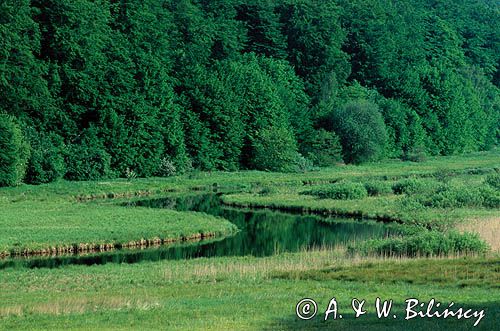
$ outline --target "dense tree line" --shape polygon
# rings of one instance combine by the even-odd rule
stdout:
[[[210,170],[258,169],[287,171],[334,164],[340,160],[356,163],[388,157],[412,159],[416,155],[445,155],[488,149],[498,144],[500,136],[500,7],[495,0],[330,0],[322,1],[288,0],[271,1],[263,0],[2,0],[0,6],[0,185],[12,185],[23,180],[30,183],[45,183],[61,178],[80,180],[125,176],[133,172],[140,176],[166,176],[195,169]]]

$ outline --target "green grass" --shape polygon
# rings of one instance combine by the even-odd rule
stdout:
[[[498,161],[486,167],[465,167],[461,169],[454,169],[455,163],[450,161],[450,170],[444,170],[440,167],[433,168],[433,171],[408,173],[407,176],[395,175],[390,163],[380,164],[378,171],[368,171],[362,176],[348,173],[331,180],[331,184],[319,183],[305,186],[301,184],[290,184],[281,186],[269,193],[264,195],[251,190],[225,195],[223,199],[225,203],[235,206],[278,209],[378,219],[413,225],[421,225],[431,228],[443,230],[455,225],[457,221],[473,218],[486,218],[498,215],[498,206],[500,199],[500,192],[489,184],[500,165]],[[363,185],[369,188],[370,196],[352,199],[344,199],[343,192],[338,193],[338,188],[344,188],[346,180],[354,181],[350,185]],[[387,170],[385,176],[380,173],[381,169]],[[422,167],[429,170],[425,162]]]
[[[201,235],[210,236],[218,236],[231,234],[236,230],[235,226],[226,220],[208,215],[191,212],[178,212],[170,210],[157,210],[148,208],[130,207],[92,203],[74,203],[63,201],[54,202],[44,201],[28,201],[11,202],[3,206],[0,216],[0,224],[2,231],[0,238],[0,253],[19,254],[28,250],[38,252],[47,251],[51,249],[66,250],[74,246],[87,245],[91,249],[96,246],[107,245],[117,246],[128,245],[141,245],[135,241],[146,240],[154,240],[174,241]]]
[[[395,301],[397,311],[402,313],[404,300],[413,297],[422,300],[436,299],[444,303],[452,301],[465,307],[486,308],[487,315],[477,330],[493,330],[500,320],[499,257],[490,252],[482,257],[417,259],[360,256],[359,250],[352,255],[341,249],[324,249],[317,251],[282,254],[265,258],[237,257],[101,265],[91,266],[69,266],[53,269],[8,268],[0,271],[0,329],[54,329],[77,330],[100,329],[237,330],[263,330],[354,329],[387,330],[470,329],[474,321],[446,319],[380,320],[373,315],[373,302],[377,296]],[[498,209],[470,203],[467,208],[457,208],[455,203],[445,204],[446,209],[420,203],[423,197],[434,199],[434,191],[394,194],[387,189],[397,182],[409,178],[452,187],[481,187],[497,181],[495,175],[500,167],[497,151],[460,156],[433,158],[421,163],[395,161],[357,166],[342,166],[301,174],[270,173],[257,171],[196,173],[177,177],[86,182],[60,182],[51,184],[0,189],[0,251],[42,250],[52,246],[67,247],[80,243],[101,244],[120,244],[155,238],[176,239],[207,233],[223,236],[235,230],[229,221],[198,213],[120,206],[120,199],[170,194],[187,195],[194,191],[218,189],[226,192],[223,199],[230,204],[379,218],[412,225],[412,231],[427,231],[422,226],[444,231],[463,219],[498,218]],[[341,180],[367,184],[375,192],[372,196],[351,200],[320,199],[300,193],[318,186],[328,185]],[[303,297],[313,297],[323,310],[333,296],[346,311],[344,319],[324,322],[318,317],[310,321],[300,321],[294,316],[295,304]],[[348,309],[352,297],[368,300],[371,308],[367,317],[356,319]]]
[[[261,258],[243,257],[151,262],[129,265],[108,265],[88,267],[76,266],[48,270],[7,269],[0,273],[2,288],[0,292],[0,329],[55,329],[78,330],[144,329],[193,330],[309,330],[321,328],[347,330],[366,327],[377,330],[397,330],[403,328],[410,330],[446,329],[465,330],[472,326],[473,320],[433,319],[403,320],[404,300],[412,297],[426,302],[432,298],[444,303],[454,301],[457,306],[486,308],[486,315],[477,330],[492,330],[498,319],[500,297],[498,274],[499,258],[421,259],[416,260],[359,258],[347,261],[341,252],[334,250],[321,250]],[[323,312],[332,296],[336,298],[345,316],[343,320],[321,321],[321,315],[310,321],[302,321],[294,316],[295,304],[304,297],[314,298]],[[395,311],[401,316],[396,320],[379,320],[374,317],[373,303],[376,297],[395,300]],[[350,306],[351,298],[366,299],[368,312],[364,318],[354,319]]]
[[[425,285],[429,284],[460,288],[469,287],[489,288],[495,290],[500,290],[500,260],[496,258],[485,259],[481,258],[474,259],[470,258],[444,259],[416,259],[412,260],[400,259],[374,259],[358,264],[343,266],[338,266],[308,271],[291,271],[276,273],[273,277],[284,279],[308,279],[321,281],[334,280],[340,280],[352,282],[378,282],[386,284],[396,284],[403,283],[419,285]]]
[[[369,183],[376,179],[381,183],[391,184],[409,176],[430,177],[421,180],[428,182],[439,181],[443,176],[464,185],[481,183],[499,167],[497,151],[458,157],[435,158],[423,163],[388,161],[384,163],[358,166],[343,166],[302,174],[288,174],[251,171],[230,173],[224,172],[204,173],[200,172],[172,178],[137,179],[129,181],[123,179],[88,182],[62,182],[37,186],[22,185],[18,187],[0,189],[0,227],[4,229],[0,239],[0,252],[46,249],[50,247],[66,247],[86,242],[93,245],[120,244],[152,238],[172,239],[206,233],[221,235],[229,233],[234,230],[228,222],[203,215],[162,210],[142,210],[116,206],[113,199],[124,197],[150,196],[174,192],[182,194],[198,190],[211,190],[215,188],[235,193],[224,197],[225,202],[245,206],[269,207],[393,220],[409,224],[431,225],[440,228],[446,228],[450,222],[471,217],[486,217],[494,215],[498,210],[483,208],[420,208],[416,210],[411,206],[404,205],[404,197],[388,194],[352,200],[319,199],[299,194],[317,185],[342,180]],[[112,203],[91,202],[103,198]]]

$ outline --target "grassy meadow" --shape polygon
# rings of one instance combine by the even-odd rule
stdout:
[[[376,330],[398,330],[402,328],[410,330],[446,329],[463,330],[471,329],[474,320],[415,319],[408,321],[403,320],[404,300],[413,297],[423,301],[435,298],[443,303],[453,301],[465,307],[486,309],[486,316],[479,325],[478,330],[493,330],[500,317],[499,258],[415,259],[390,259],[360,258],[346,260],[342,251],[333,249],[280,255],[264,258],[244,257],[152,262],[125,265],[71,266],[59,269],[3,270],[0,277],[2,283],[0,317],[0,328],[7,330],[16,329],[116,330],[122,329],[215,330],[287,330],[334,329],[347,330],[363,327]],[[322,317],[303,322],[294,316],[295,305],[302,298],[315,298],[323,312],[332,296],[339,302],[340,312],[346,315],[345,319],[322,321]],[[397,320],[375,319],[373,303],[378,295],[385,300],[393,299],[400,316]],[[355,320],[349,304],[352,298],[367,299],[367,315]]]
[[[474,319],[413,319],[405,322],[403,315],[405,298],[417,298],[423,302],[434,298],[444,304],[453,301],[459,306],[486,310],[486,315],[476,329],[491,330],[500,322],[500,257],[498,253],[499,196],[498,175],[500,165],[498,151],[460,156],[433,158],[421,163],[395,161],[357,166],[342,166],[299,174],[256,172],[198,172],[176,177],[86,182],[59,182],[51,184],[0,189],[0,251],[7,260],[10,255],[36,253],[58,254],[84,247],[100,249],[125,247],[128,243],[180,241],[205,235],[221,238],[237,231],[232,223],[225,219],[200,213],[127,206],[125,202],[134,199],[170,195],[183,196],[210,191],[222,192],[223,203],[239,207],[271,208],[298,212],[371,218],[395,223],[403,229],[400,236],[357,243],[352,247],[326,247],[259,258],[250,256],[202,258],[198,259],[84,266],[71,265],[52,269],[7,268],[0,271],[0,329],[59,329],[74,330],[103,329],[234,330],[265,330],[350,329],[363,327],[382,330],[471,329]],[[295,304],[305,297],[314,298],[320,307],[318,316],[307,322],[295,317]],[[376,297],[393,300],[398,319],[376,319],[373,304]],[[321,316],[332,296],[338,300],[343,319],[323,321]],[[350,304],[352,298],[366,299],[368,314],[355,320]]]

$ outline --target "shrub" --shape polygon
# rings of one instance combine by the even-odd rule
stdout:
[[[297,159],[297,144],[292,132],[283,126],[265,128],[258,132],[253,144],[254,155],[253,156],[253,163],[255,168],[260,170],[289,172],[295,170],[294,166]]]
[[[356,249],[365,254],[397,255],[400,256],[434,256],[460,253],[464,254],[471,253],[482,253],[488,250],[488,246],[477,234],[452,232],[446,233],[435,231],[423,231],[417,234],[400,238],[391,238],[370,240],[363,243]]]
[[[161,160],[158,172],[158,175],[164,177],[168,177],[175,176],[177,173],[177,168],[174,163],[167,158],[163,157]]]
[[[496,172],[494,168],[482,167],[484,168],[473,168],[465,169],[463,172],[468,175],[482,175],[491,174]]]
[[[413,194],[429,192],[436,190],[439,186],[439,183],[431,179],[426,179],[409,178],[398,181],[392,185],[392,189],[395,194]]]
[[[28,130],[28,135],[31,147],[31,155],[28,163],[28,167],[25,182],[32,184],[39,184],[52,182],[63,177],[66,171],[66,167],[64,159],[64,145],[61,137],[55,135],[38,133],[33,130]]]
[[[125,178],[129,181],[130,181],[137,178],[137,175],[135,171],[130,169],[130,168],[127,167],[125,171]]]
[[[23,179],[25,175],[29,156],[29,146],[19,126],[16,122],[15,119],[5,114],[0,114],[0,186],[13,186],[19,184]]]
[[[323,167],[331,166],[338,162],[342,160],[342,149],[339,137],[334,133],[336,132],[327,131],[323,129],[320,129],[314,132],[314,136],[311,141],[307,143],[307,156],[316,166]]]
[[[300,173],[304,173],[315,170],[315,168],[312,161],[308,159],[301,155],[302,154],[297,153],[295,164],[295,171]]]
[[[424,205],[429,207],[444,208],[463,207],[470,206],[468,207],[481,206],[483,198],[477,189],[461,187],[461,188],[447,186],[437,192],[426,197],[424,197],[423,202]]]
[[[65,177],[70,180],[95,180],[108,177],[112,175],[110,167],[111,158],[102,145],[96,136],[90,132],[84,135],[79,144],[71,144],[68,149],[68,154],[66,162],[67,166],[67,172]]]
[[[495,173],[495,174],[488,175],[485,180],[485,183],[491,186],[492,187],[500,190],[500,175],[499,173]]]
[[[304,193],[305,194],[316,196],[322,199],[333,199],[342,200],[361,199],[367,197],[368,193],[363,184],[359,183],[345,182],[340,182],[332,185],[316,188]]]
[[[426,152],[425,154],[425,149],[421,147],[416,147],[403,154],[403,160],[407,161],[416,162],[425,162],[427,159]]]
[[[381,195],[388,194],[392,193],[392,189],[390,184],[388,182],[384,181],[370,181],[364,183],[364,186],[370,196],[376,196]]]
[[[381,113],[376,105],[367,101],[356,101],[348,103],[333,113],[332,121],[335,130],[339,136],[342,145],[343,153],[343,158],[346,163],[359,163],[377,160],[383,157],[387,138],[386,129]]]
[[[432,174],[432,177],[436,179],[436,180],[444,183],[448,182],[450,178],[456,175],[456,172],[444,168],[440,168],[442,169],[439,169]]]
[[[413,196],[405,196],[397,202],[398,208],[399,210],[407,213],[410,212],[416,212],[421,210],[425,208],[423,204],[421,203],[419,199],[418,199]]]
[[[265,186],[257,193],[260,195],[265,196],[270,195],[277,192],[276,188],[271,186]]]
[[[483,196],[483,206],[487,208],[500,208],[500,194],[498,190],[492,189],[485,187],[486,188],[481,188],[481,192]]]
[[[430,194],[424,195],[420,198],[422,204],[428,207],[441,208],[454,208],[477,207],[497,208],[500,207],[500,193],[495,189],[488,187],[451,186],[447,185]]]

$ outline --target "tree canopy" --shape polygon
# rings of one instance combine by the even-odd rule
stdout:
[[[12,169],[3,185],[18,183],[22,178],[29,183],[45,183],[61,178],[80,180],[125,176],[131,171],[140,176],[163,175],[165,163],[179,174],[193,168],[204,170],[226,170],[249,169],[278,170],[294,169],[295,163],[306,158],[318,166],[332,166],[343,157],[345,162],[360,162],[384,157],[403,158],[417,150],[429,155],[445,155],[490,149],[498,144],[500,137],[500,5],[494,0],[455,1],[435,0],[336,0],[314,1],[299,0],[257,1],[235,0],[5,0],[0,3],[0,118],[5,147],[14,140],[22,160],[30,155],[27,162],[14,160],[12,147],[0,149],[0,169]]]

